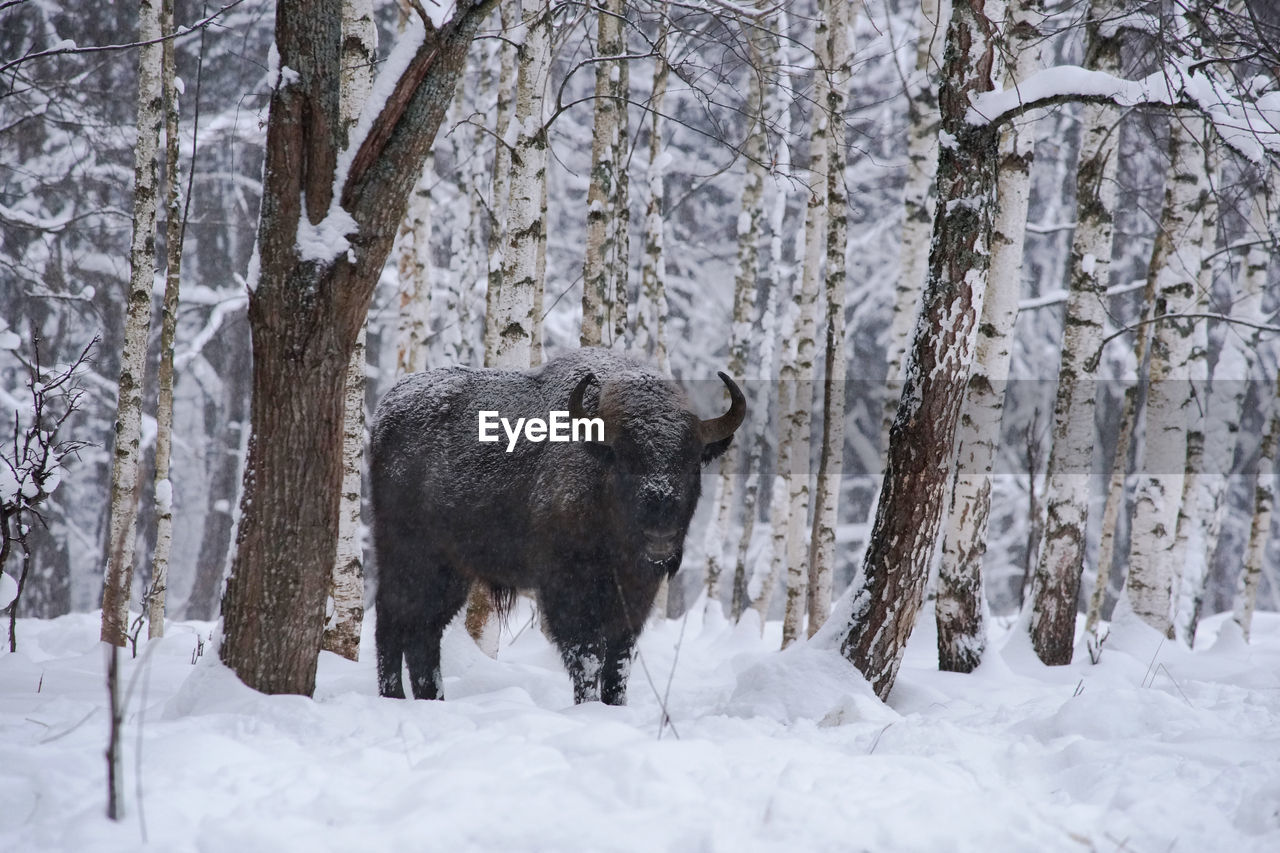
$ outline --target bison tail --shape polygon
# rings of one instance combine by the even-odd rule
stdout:
[[[499,624],[504,628],[508,627],[508,619],[516,600],[517,592],[516,588],[490,584],[488,590],[490,599]]]

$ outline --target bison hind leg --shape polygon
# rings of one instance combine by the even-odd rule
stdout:
[[[438,579],[409,624],[404,651],[413,694],[416,699],[442,699],[441,652],[441,638],[446,627],[465,602],[470,585],[466,578],[451,571],[441,571]]]
[[[388,698],[405,698],[402,680],[402,670],[404,646],[404,634],[389,613],[377,612],[375,630],[377,672],[379,695]]]

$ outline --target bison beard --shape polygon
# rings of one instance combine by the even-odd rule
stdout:
[[[605,350],[587,349],[561,355],[533,371],[518,371],[451,367],[411,375],[399,381],[379,405],[372,428],[371,465],[374,544],[378,571],[376,640],[379,689],[382,696],[403,698],[402,663],[407,661],[413,695],[421,700],[441,697],[440,646],[443,630],[463,604],[472,581],[482,582],[500,594],[523,588],[536,594],[547,627],[573,682],[575,700],[624,704],[633,649],[662,578],[679,569],[685,536],[699,496],[701,466],[724,452],[745,415],[745,399],[736,385],[721,372],[732,401],[728,414],[699,421],[674,383],[643,364]],[[496,409],[507,417],[546,417],[549,411],[567,409],[573,417],[601,417],[606,439],[599,443],[518,443],[511,453],[498,444],[477,442],[477,412]]]

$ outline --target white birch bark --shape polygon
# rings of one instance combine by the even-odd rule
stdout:
[[[489,206],[490,226],[484,343],[484,365],[493,367],[498,345],[497,303],[502,283],[503,248],[507,235],[507,211],[512,150],[519,129],[511,120],[518,85],[517,48],[511,39],[518,26],[519,3],[499,3],[499,11],[503,38],[497,40],[496,54],[491,60],[499,65],[495,109],[495,149]]]
[[[543,185],[546,179],[547,141],[543,117],[543,103],[550,63],[551,38],[551,10],[547,0],[529,0],[521,6],[525,32],[518,56],[518,77],[515,110],[512,121],[516,131],[510,173],[505,245],[501,269],[502,284],[495,307],[498,336],[493,366],[527,368],[532,363],[533,327],[541,319],[536,316],[536,291],[544,285],[538,278],[538,260],[544,235]]]
[[[1160,230],[1172,243],[1163,265],[1157,268],[1157,299],[1149,371],[1143,460],[1139,467],[1128,573],[1125,592],[1136,616],[1172,639],[1174,595],[1179,568],[1173,564],[1172,550],[1183,483],[1190,409],[1190,367],[1196,318],[1181,318],[1194,308],[1201,264],[1199,208],[1207,185],[1199,145],[1204,136],[1205,120],[1189,115],[1170,122],[1170,161]]]
[[[621,163],[616,159],[620,149],[620,115],[623,105],[621,85],[622,70],[620,61],[607,59],[596,62],[594,113],[583,277],[582,319],[580,346],[600,346],[606,343],[606,329],[612,333],[610,309],[617,284],[618,271],[610,269],[616,250],[616,232],[613,221],[618,211],[618,182]],[[602,0],[597,9],[597,52],[601,57],[615,57],[623,54],[622,0]]]
[[[637,304],[633,345],[635,351],[653,358],[662,372],[669,373],[665,328],[667,308],[666,299],[666,275],[664,253],[664,174],[668,155],[664,153],[662,142],[662,109],[671,71],[662,54],[654,58],[653,82],[649,105],[650,122],[647,176],[648,201],[645,212],[640,294]],[[670,51],[668,37],[670,20],[664,3],[659,33],[654,43]],[[665,601],[660,595],[654,606],[665,606]]]
[[[625,350],[628,343],[630,247],[630,211],[629,186],[630,138],[628,108],[629,100],[629,65],[627,60],[621,59],[616,62],[619,79],[615,87],[618,100],[613,156],[616,173],[611,226],[613,230],[611,267],[612,289],[609,310],[612,325],[610,346],[619,351]],[[626,53],[626,25],[621,23],[618,44],[620,53]],[[627,8],[622,0],[618,0],[620,15]]]
[[[791,91],[784,76],[764,78],[764,114],[774,125],[772,182],[767,185],[773,196],[768,202],[768,259],[759,269],[760,290],[763,294],[763,306],[760,315],[759,379],[778,389],[776,355],[783,326],[778,310],[781,289],[786,286],[782,252],[782,230],[790,197],[787,175],[791,173]],[[760,475],[769,446],[769,406],[754,406],[749,415],[751,452],[746,463],[746,482],[742,490],[742,534],[737,543],[730,611],[735,622],[767,585],[760,621],[762,627],[777,576],[773,571],[773,560],[761,561],[752,572],[748,570],[748,553],[759,513]],[[774,68],[790,68],[790,52],[777,33],[788,31],[786,9],[779,8],[767,26],[750,29],[757,45],[753,48]],[[767,8],[768,0],[758,0],[758,9]],[[771,433],[781,437],[781,428]],[[781,556],[787,555],[784,541]]]
[[[905,365],[905,355],[918,310],[928,265],[932,219],[930,200],[937,163],[937,144],[939,121],[937,98],[937,76],[941,63],[946,23],[949,16],[950,0],[920,0],[917,22],[916,58],[914,71],[908,81],[908,160],[903,200],[904,212],[899,271],[894,288],[891,319],[886,345],[887,389],[880,447],[887,448],[889,429],[896,415],[899,399],[893,389],[900,389]]]
[[[496,327],[492,353],[486,351],[486,366],[526,369],[533,364],[540,337],[534,330],[539,323],[546,240],[545,209],[547,142],[543,111],[545,94],[551,59],[551,8],[548,0],[527,0],[521,6],[521,29],[523,34],[518,52],[516,98],[510,127],[514,129],[499,285],[495,298],[490,280],[491,312],[485,322]],[[498,645],[498,627],[487,588],[474,584],[469,595],[465,622],[468,632],[486,654],[496,657]]]
[[[161,80],[166,144],[163,189],[166,213],[166,269],[160,344],[160,361],[157,378],[155,485],[156,542],[152,560],[152,579],[146,598],[148,639],[163,637],[167,594],[168,569],[173,537],[173,484],[170,478],[173,415],[174,345],[177,323],[182,247],[182,220],[178,177],[179,155],[179,104],[176,88],[174,43],[172,39],[163,42]],[[173,32],[173,0],[164,0],[161,11],[161,31],[167,35]]]
[[[1195,322],[1192,334],[1192,347],[1188,365],[1188,393],[1185,473],[1171,557],[1176,577],[1172,593],[1177,597],[1173,610],[1177,617],[1175,634],[1180,627],[1183,640],[1191,646],[1198,597],[1207,573],[1209,555],[1206,551],[1214,493],[1218,490],[1215,481],[1224,475],[1223,470],[1206,470],[1206,441],[1211,419],[1219,407],[1209,391],[1209,341],[1207,322]],[[1209,183],[1218,179],[1221,163],[1221,153],[1214,140],[1206,137],[1202,163],[1207,178],[1200,204],[1201,226],[1200,237],[1188,248],[1200,251],[1201,259],[1192,311],[1201,315],[1209,311],[1209,296],[1213,286],[1216,265],[1207,260],[1216,244],[1218,231],[1218,204]]]
[[[764,217],[764,186],[767,143],[764,115],[763,62],[753,27],[748,25],[747,41],[751,68],[748,78],[746,114],[751,122],[744,148],[746,167],[737,226],[737,267],[735,281],[728,368],[729,376],[743,377],[748,359],[752,332],[752,311],[756,297],[759,245]],[[720,607],[721,580],[735,499],[735,486],[740,471],[742,442],[733,442],[719,462],[720,471],[715,492],[713,520],[706,530],[705,549],[706,555],[705,582],[708,608]]]
[[[366,320],[359,332],[348,363],[344,395],[343,466],[337,546],[330,593],[332,604],[321,643],[322,648],[354,661],[358,659],[361,627],[364,613],[363,556],[360,535],[362,468],[366,418],[364,409]],[[371,0],[344,0],[342,7],[342,69],[339,113],[348,133],[353,129],[372,88],[377,39]]]
[[[804,257],[800,285],[796,299],[797,309],[794,339],[796,343],[795,361],[783,368],[780,381],[793,383],[793,399],[786,421],[786,440],[790,450],[789,495],[787,514],[787,591],[782,640],[783,648],[799,639],[803,632],[808,592],[811,422],[814,390],[818,286],[824,253],[826,226],[828,135],[830,131],[830,117],[827,113],[829,81],[825,70],[830,67],[826,0],[819,0],[814,39],[815,68],[814,105],[811,118],[809,170],[811,183],[804,230]]]
[[[1142,296],[1140,313],[1135,323],[1134,363],[1135,367],[1134,384],[1125,391],[1118,431],[1118,437],[1106,493],[1100,536],[1095,584],[1088,607],[1084,631],[1086,646],[1092,662],[1096,663],[1100,660],[1105,634],[1101,633],[1101,617],[1110,583],[1111,569],[1114,563],[1117,530],[1121,514],[1127,507],[1128,492],[1127,487],[1130,449],[1137,423],[1139,386],[1151,335],[1150,318],[1154,308],[1155,276],[1149,272]]]
[[[1258,328],[1230,326],[1215,368],[1212,382],[1210,422],[1207,428],[1205,472],[1212,478],[1204,495],[1207,505],[1201,508],[1206,517],[1203,550],[1206,569],[1216,552],[1227,507],[1225,492],[1241,431],[1241,420],[1250,378],[1258,374],[1261,334]],[[1231,314],[1252,325],[1266,324],[1263,300],[1271,254],[1270,234],[1280,232],[1280,224],[1272,223],[1271,170],[1263,168],[1254,174],[1254,192],[1248,203],[1248,227],[1245,238],[1249,243],[1240,262],[1236,292]],[[1194,643],[1208,575],[1207,570],[1200,577],[1198,587],[1189,588],[1184,582],[1184,597],[1180,603],[1181,625],[1188,642]]]
[[[1247,642],[1250,636],[1252,619],[1256,606],[1257,592],[1262,573],[1267,543],[1270,539],[1277,478],[1276,469],[1277,452],[1280,445],[1280,406],[1276,403],[1280,395],[1280,376],[1278,376],[1275,395],[1267,402],[1270,413],[1268,426],[1259,457],[1252,519],[1233,616]]]
[[[397,267],[399,284],[396,341],[397,359],[396,370],[398,376],[427,369],[427,339],[430,331],[431,263],[430,253],[431,231],[430,214],[431,210],[430,187],[434,180],[434,157],[430,153],[409,197],[406,214],[399,231]]]
[[[1034,129],[1009,125],[1002,131],[997,195],[999,205],[994,218],[989,282],[979,325],[975,352],[957,432],[957,471],[944,529],[935,606],[940,670],[970,673],[978,664],[985,648],[986,634],[982,572],[991,497],[991,474],[998,449],[1005,388],[1008,378],[1022,278],[1023,251],[1030,189],[1030,170],[1034,154]],[[1044,18],[1044,0],[1015,0],[1010,9],[1005,31],[1012,63],[1006,70],[1004,88],[1012,89],[1040,67],[1040,24]]]
[[[814,499],[808,585],[808,636],[812,636],[830,615],[840,492],[843,467],[845,406],[845,311],[848,199],[845,190],[845,132],[844,115],[847,91],[851,78],[851,35],[856,7],[842,2],[829,2],[828,52],[831,69],[826,103],[830,126],[827,138],[826,222],[825,319],[825,371],[821,452]]]
[[[155,271],[155,242],[158,198],[156,160],[162,121],[160,0],[141,0],[138,57],[137,138],[135,146],[133,228],[130,252],[130,276],[119,381],[109,508],[107,562],[104,574],[101,640],[117,646],[125,645],[133,568],[144,370],[151,317],[151,297]]]
[[[991,125],[970,125],[965,118],[973,95],[993,89],[994,25],[983,2],[952,4],[939,98],[942,129],[956,143],[939,149],[937,202],[929,259],[929,272],[911,345],[902,400],[890,432],[887,466],[862,568],[842,600],[841,613],[815,641],[828,642],[843,632],[839,645],[842,655],[857,667],[883,701],[890,695],[921,605],[939,535],[940,522],[954,460],[954,440],[989,272],[989,253],[998,169],[998,131]]]
[[[1078,216],[1072,243],[1069,293],[1065,314],[1046,490],[1047,521],[1040,554],[1032,579],[1030,631],[1034,650],[1042,662],[1055,666],[1071,662],[1079,585],[1084,563],[1091,463],[1095,439],[1094,420],[1095,400],[1093,356],[1101,344],[1104,324],[1103,295],[1108,285],[1112,250],[1112,217],[1116,200],[1115,111],[1107,105],[1085,104],[1082,115],[1083,131],[1077,173]],[[1119,67],[1119,39],[1115,34],[1104,35],[1101,24],[1111,13],[1110,0],[1095,0],[1090,5],[1087,29],[1089,67],[1114,73]]]

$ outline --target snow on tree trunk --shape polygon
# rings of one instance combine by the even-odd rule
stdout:
[[[1259,364],[1260,328],[1234,327],[1227,328],[1226,338],[1214,370],[1211,395],[1211,417],[1207,429],[1205,470],[1211,478],[1202,511],[1206,517],[1203,551],[1206,564],[1216,552],[1227,507],[1225,496],[1230,471],[1240,436],[1242,416],[1250,377],[1256,375]],[[1248,204],[1248,245],[1240,265],[1237,290],[1231,314],[1251,324],[1262,325],[1266,323],[1263,300],[1273,244],[1271,235],[1280,232],[1271,218],[1271,173],[1268,167],[1254,173],[1254,193]],[[1182,626],[1189,644],[1194,642],[1208,577],[1206,572],[1200,577],[1198,586],[1184,585],[1184,600],[1180,604]]]
[[[535,336],[535,327],[541,323],[539,291],[543,288],[546,231],[545,214],[547,139],[543,116],[543,101],[551,57],[551,8],[547,0],[534,0],[521,7],[523,38],[517,54],[517,88],[511,127],[515,129],[509,173],[504,242],[497,296],[492,302],[492,314],[485,320],[497,328],[492,354],[486,353],[486,366],[526,369],[533,365],[541,334]],[[465,620],[467,630],[483,651],[491,657],[497,654],[498,629],[487,587],[474,584],[469,594]]]
[[[488,273],[484,341],[484,366],[493,366],[498,346],[497,304],[502,284],[503,245],[507,237],[507,210],[512,150],[515,144],[518,128],[511,120],[518,83],[518,48],[509,38],[516,28],[519,3],[500,3],[499,8],[502,38],[497,40],[497,54],[495,58],[499,65],[495,111],[495,149],[489,207],[490,219]]]
[[[409,197],[407,213],[400,227],[398,253],[398,280],[399,284],[397,330],[397,375],[423,371],[427,368],[427,340],[430,330],[431,265],[430,253],[431,231],[430,213],[431,209],[430,188],[435,179],[433,155],[429,155]]]
[[[828,55],[830,66],[826,105],[830,126],[827,136],[826,216],[825,327],[825,378],[823,392],[822,440],[813,511],[808,586],[808,636],[812,636],[830,615],[840,490],[843,467],[845,405],[845,309],[848,200],[845,190],[845,156],[846,138],[844,116],[847,91],[851,78],[850,32],[854,25],[854,7],[841,2],[829,2]]]
[[[1082,114],[1082,140],[1077,169],[1077,221],[1072,240],[1069,291],[1065,312],[1045,497],[1047,519],[1039,557],[1032,578],[1030,631],[1034,650],[1044,664],[1059,665],[1071,662],[1079,585],[1084,562],[1092,453],[1095,444],[1093,362],[1102,341],[1104,317],[1103,298],[1108,285],[1112,250],[1112,219],[1116,201],[1115,113],[1108,105],[1085,104]],[[1119,37],[1103,27],[1110,8],[1108,0],[1093,0],[1086,24],[1086,66],[1111,73],[1119,69]]]
[[[733,617],[737,619],[748,604],[757,612],[762,629],[786,556],[786,528],[783,513],[788,494],[789,452],[785,439],[785,413],[791,408],[790,385],[772,379],[780,374],[774,362],[778,351],[782,363],[789,361],[789,339],[783,339],[784,330],[792,328],[791,319],[778,313],[784,290],[791,291],[788,272],[784,270],[783,233],[790,197],[791,89],[780,74],[767,87],[765,114],[776,124],[775,159],[769,209],[769,260],[761,268],[761,287],[765,297],[760,323],[762,337],[758,363],[761,379],[768,380],[777,391],[777,428],[772,430],[768,406],[754,407],[751,413],[751,434],[755,436],[744,497],[744,524],[735,567]],[[769,556],[748,573],[747,566],[748,552],[754,529],[763,460],[768,449],[770,434],[777,437],[772,481],[766,486],[769,503]],[[791,57],[787,42],[776,34],[788,31],[786,8],[779,8],[774,25],[757,30],[761,38],[761,51],[774,69],[790,68]]]
[[[629,67],[627,59],[619,59],[617,65],[619,70],[617,123],[612,158],[616,165],[615,188],[611,225],[614,232],[612,241],[613,247],[611,269],[613,281],[609,312],[612,323],[611,347],[622,352],[627,347],[630,256],[630,207],[628,166],[631,154],[628,110],[629,88]],[[623,28],[619,43],[620,52],[626,53],[625,28]],[[621,10],[626,7],[621,0],[617,0]]]
[[[1206,550],[1216,479],[1226,473],[1221,470],[1206,470],[1206,439],[1211,417],[1217,415],[1219,406],[1209,392],[1209,337],[1207,323],[1201,321],[1194,324],[1191,354],[1188,365],[1189,393],[1185,473],[1171,557],[1176,576],[1173,592],[1177,599],[1172,609],[1179,617],[1175,628],[1182,627],[1182,639],[1190,646],[1198,598],[1208,571],[1209,555]],[[1203,314],[1209,310],[1209,297],[1213,286],[1216,265],[1210,262],[1208,253],[1216,246],[1218,227],[1218,204],[1208,183],[1219,179],[1222,153],[1213,139],[1206,138],[1203,166],[1207,180],[1201,202],[1201,230],[1197,247],[1204,259],[1200,264],[1193,309],[1194,313]]]
[[[174,43],[171,38],[163,44],[161,82],[166,142],[163,189],[166,213],[166,269],[157,382],[155,465],[155,489],[156,541],[152,561],[152,580],[146,598],[148,639],[164,636],[169,561],[172,548],[173,516],[173,485],[170,479],[172,435],[174,367],[173,353],[178,311],[183,229],[178,177],[179,157],[179,104],[176,88]],[[161,12],[161,30],[166,35],[172,33],[174,16],[172,0],[164,0]]]
[[[272,693],[312,693],[325,616],[325,606],[336,555],[339,492],[342,484],[342,431],[345,379],[352,349],[405,211],[412,186],[434,141],[476,31],[495,2],[459,0],[449,21],[429,29],[416,21],[401,54],[407,61],[400,76],[388,79],[387,96],[372,113],[368,132],[344,151],[345,130],[339,118],[341,8],[339,0],[279,0],[276,11],[275,38],[280,70],[272,81],[256,259],[251,269],[248,313],[253,344],[251,431],[234,561],[223,602],[221,660],[251,688]]]
[[[949,17],[950,0],[920,0],[917,27],[915,68],[908,81],[908,126],[907,171],[903,198],[904,212],[899,271],[894,286],[891,320],[886,345],[887,389],[880,447],[887,448],[890,428],[899,407],[899,395],[891,392],[903,378],[906,353],[927,273],[933,220],[929,205],[937,165],[939,120],[936,85],[942,57],[944,23]]]
[[[542,203],[546,178],[547,138],[543,118],[543,100],[551,57],[551,9],[547,0],[531,0],[522,9],[525,36],[518,53],[518,76],[516,102],[512,123],[516,130],[510,171],[505,243],[501,268],[501,285],[494,311],[497,328],[497,344],[491,366],[525,368],[531,365],[534,340],[533,326],[541,320],[536,315],[536,293],[544,284],[538,277],[538,260],[544,233],[544,210]]]
[[[986,640],[982,571],[990,509],[991,475],[998,448],[1004,393],[1008,377],[1022,278],[1023,251],[1030,187],[1030,169],[1034,155],[1034,134],[1030,125],[1017,130],[1012,124],[1002,131],[997,196],[999,203],[993,226],[989,282],[978,329],[978,335],[957,434],[957,470],[944,530],[935,606],[940,670],[969,673],[980,663]],[[1005,36],[1013,63],[1006,69],[1005,88],[1010,90],[1040,68],[1040,23],[1044,17],[1044,0],[1020,0],[1012,6]]]
[[[747,39],[751,70],[748,76],[748,89],[745,115],[751,123],[744,146],[746,168],[737,223],[737,267],[735,280],[728,368],[729,375],[740,378],[744,375],[749,355],[752,333],[752,312],[756,297],[760,240],[764,215],[764,183],[768,141],[764,115],[763,63],[757,39],[753,35],[755,28],[748,25]],[[705,575],[708,608],[718,608],[720,603],[720,585],[734,504],[736,482],[740,472],[742,442],[733,442],[720,460],[712,523],[707,526],[705,544],[707,561]]]
[[[817,306],[826,232],[828,134],[832,118],[827,113],[829,83],[828,0],[819,0],[814,35],[814,90],[810,129],[809,173],[811,182],[804,229],[804,254],[800,286],[796,295],[797,310],[793,336],[795,347],[794,361],[783,366],[780,379],[793,384],[791,407],[785,420],[786,438],[790,454],[789,495],[787,511],[786,601],[782,637],[783,648],[803,635],[808,594],[810,546],[811,415],[814,394]]]
[[[939,99],[942,129],[954,143],[940,148],[937,173],[938,198],[922,308],[910,348],[902,402],[890,433],[888,461],[863,566],[843,601],[842,619],[832,623],[847,626],[839,649],[863,673],[882,700],[890,694],[920,607],[939,531],[939,523],[954,458],[954,439],[987,279],[997,167],[998,141],[996,127],[966,122],[970,96],[991,89],[996,35],[982,0],[952,6]]]
[[[622,60],[602,59],[595,63],[595,89],[590,178],[587,197],[588,204],[583,276],[582,318],[580,346],[600,346],[606,343],[606,328],[612,333],[609,309],[626,274],[610,266],[616,255],[616,230],[613,222],[619,210],[619,173],[626,164],[617,159],[621,143],[625,92],[622,87]],[[603,0],[597,10],[597,54],[601,57],[618,57],[624,53],[623,23],[621,18],[624,6],[622,0]]]
[[[1090,659],[1096,663],[1100,658],[1106,634],[1100,634],[1101,616],[1104,607],[1114,559],[1118,525],[1121,513],[1127,508],[1127,479],[1130,450],[1136,427],[1142,368],[1145,362],[1151,334],[1149,319],[1154,308],[1155,276],[1152,270],[1148,275],[1142,295],[1139,316],[1134,326],[1135,338],[1133,358],[1135,367],[1134,384],[1126,389],[1118,429],[1118,437],[1107,488],[1099,543],[1095,584],[1088,608],[1084,632]]]
[[[358,333],[348,364],[345,382],[342,462],[343,466],[337,548],[329,597],[332,603],[322,638],[322,648],[354,661],[358,659],[364,604],[362,544],[360,538],[362,470],[365,430],[365,361],[366,320]],[[377,57],[377,36],[371,0],[344,0],[342,7],[342,38],[339,119],[350,137],[372,88],[372,70]],[[425,350],[425,342],[419,339],[416,349]]]
[[[142,389],[151,316],[151,297],[155,272],[155,248],[157,209],[157,154],[163,117],[161,75],[162,57],[160,0],[141,0],[139,10],[139,41],[147,43],[138,48],[137,140],[135,145],[133,227],[130,255],[131,270],[118,389],[108,526],[107,563],[104,576],[101,640],[120,647],[126,643],[135,544],[142,409]]]
[[[635,316],[633,349],[652,358],[664,373],[669,372],[665,331],[667,309],[664,249],[664,176],[668,155],[664,153],[662,143],[662,107],[668,86],[670,68],[660,52],[654,59],[653,83],[649,102],[650,122],[647,177],[648,199],[645,213],[640,293]],[[670,51],[668,39],[670,21],[665,3],[662,8],[660,28],[655,44]],[[665,601],[660,594],[654,606],[665,606]]]
[[[1267,401],[1266,408],[1269,412],[1269,423],[1259,456],[1252,518],[1233,616],[1247,641],[1250,636],[1252,619],[1256,606],[1257,593],[1266,555],[1266,547],[1271,537],[1272,517],[1275,498],[1277,473],[1276,468],[1277,453],[1280,448],[1280,406],[1276,403],[1280,395],[1280,374],[1278,376],[1275,394]]]
[[[1194,310],[1201,263],[1199,212],[1207,196],[1207,184],[1200,147],[1206,125],[1203,119],[1190,114],[1170,122],[1169,167],[1159,234],[1169,240],[1169,249],[1157,270],[1157,293],[1149,372],[1143,459],[1139,467],[1129,561],[1125,592],[1136,616],[1172,639],[1174,595],[1180,567],[1173,564],[1173,544],[1184,477],[1188,426],[1194,401],[1191,396],[1190,367],[1197,319],[1182,316]]]

